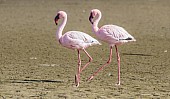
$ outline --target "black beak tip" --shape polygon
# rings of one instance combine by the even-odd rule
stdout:
[[[92,14],[93,13],[90,13],[89,21],[90,21],[92,25],[93,23],[93,18],[94,18]]]
[[[59,15],[58,13],[54,20],[56,25],[58,25],[57,21],[59,20]]]
[[[89,20],[92,25],[93,23],[92,19],[93,19],[90,15]]]
[[[91,23],[92,24],[93,24],[92,20]]]
[[[58,25],[57,21],[59,20],[54,19],[55,24]]]
[[[90,23],[93,24],[93,22]]]
[[[55,22],[56,26],[57,25],[59,24]]]

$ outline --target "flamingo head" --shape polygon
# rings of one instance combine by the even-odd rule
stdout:
[[[89,17],[89,21],[91,22],[91,24],[95,23],[93,22],[93,18],[94,18],[100,13],[102,13],[97,9],[93,9],[93,11],[92,9]]]
[[[54,20],[56,25],[58,25],[58,20],[67,16],[66,12],[62,11],[59,11],[56,16]]]

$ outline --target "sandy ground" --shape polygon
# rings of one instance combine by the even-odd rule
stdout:
[[[170,0],[94,0],[0,0],[0,99],[77,99],[170,99],[170,32]],[[121,58],[121,77],[122,85],[116,87],[117,79],[117,65],[115,53],[114,54],[112,63],[96,76],[92,81],[88,82],[86,80],[94,71],[107,61],[109,53],[109,48],[106,43],[102,42],[102,46],[92,46],[86,50],[90,53],[94,60],[81,75],[81,82],[79,88],[73,87],[74,83],[74,78],[77,68],[77,52],[64,48],[56,42],[55,34],[57,27],[54,23],[54,18],[58,10],[62,10],[66,11],[68,15],[68,22],[64,32],[71,30],[77,30],[85,32],[95,37],[91,30],[91,26],[88,17],[91,9],[96,8],[100,9],[103,15],[101,20],[99,26],[106,24],[115,24],[123,27],[138,40],[136,42],[123,45],[119,47]],[[88,58],[82,52],[83,63],[87,62]]]

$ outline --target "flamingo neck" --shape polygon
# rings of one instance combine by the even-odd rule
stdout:
[[[99,29],[98,24],[101,18],[101,13],[98,13],[95,20],[94,21],[93,26],[92,24],[93,28],[93,32],[96,33]]]
[[[63,19],[62,23],[60,24],[57,30],[56,35],[57,40],[59,40],[61,38],[63,30],[66,24],[67,20],[67,16],[66,15]]]

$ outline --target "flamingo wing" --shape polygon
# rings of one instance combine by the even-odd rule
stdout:
[[[93,38],[89,35],[85,33],[78,31],[70,31],[66,33],[65,33],[60,40],[60,43],[64,46],[68,48],[75,49],[82,49],[86,48],[90,46],[99,44],[100,46],[100,44],[97,40]]]
[[[100,39],[110,44],[116,44],[123,43],[131,41],[135,41],[134,37],[129,34],[124,28],[114,25],[105,25],[103,26],[99,29],[98,33],[97,33]]]

